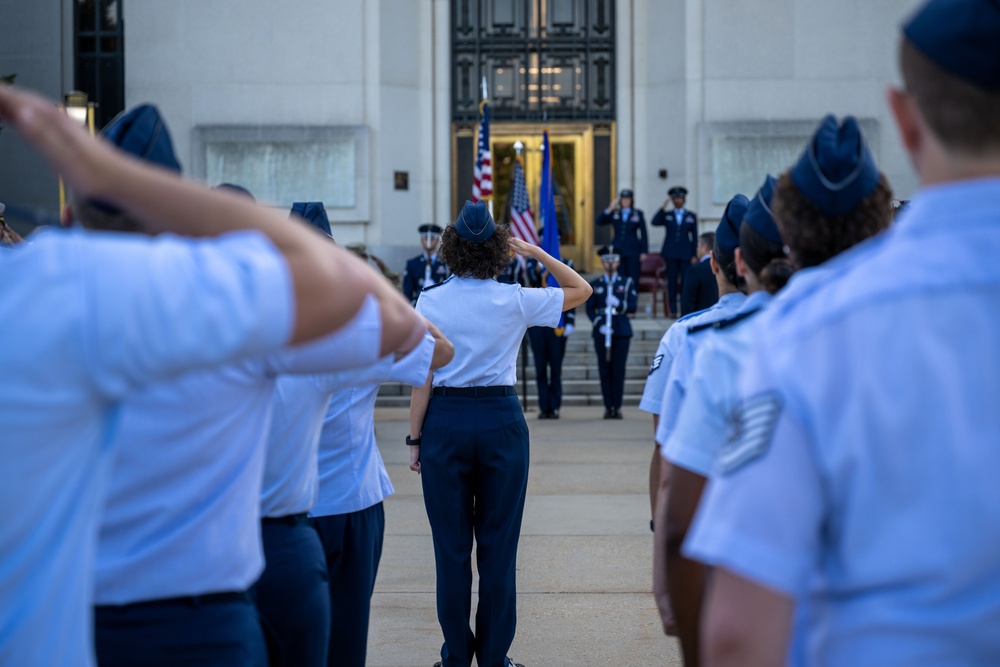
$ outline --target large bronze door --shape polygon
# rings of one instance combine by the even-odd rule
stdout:
[[[593,246],[593,203],[589,192],[593,169],[592,162],[592,126],[579,124],[560,124],[548,126],[552,154],[551,160],[554,183],[555,206],[560,228],[562,258],[572,258],[580,270],[588,270]],[[494,197],[494,215],[499,220],[505,219],[516,159],[515,143],[519,141],[523,144],[521,159],[536,226],[540,226],[539,214],[543,140],[542,135],[543,126],[527,124],[493,124],[491,135]]]

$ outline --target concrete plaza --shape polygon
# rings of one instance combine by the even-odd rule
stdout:
[[[681,665],[676,640],[664,637],[651,593],[651,534],[649,530],[648,466],[652,448],[652,416],[626,406],[623,421],[603,421],[600,406],[563,408],[560,419],[539,421],[533,409],[527,415],[531,436],[531,468],[518,557],[518,631],[509,655],[528,667]],[[381,451],[397,493],[385,502],[386,524],[385,544],[372,607],[368,662],[369,667],[430,667],[438,659],[442,639],[436,617],[433,548],[418,475],[408,470],[408,452],[403,443],[409,413],[403,408],[379,408],[376,412],[376,429]]]

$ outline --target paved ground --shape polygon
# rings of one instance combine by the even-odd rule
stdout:
[[[652,447],[652,417],[633,408],[625,408],[623,421],[604,421],[600,407],[567,407],[558,421],[538,421],[534,410],[527,416],[531,433],[531,468],[518,560],[518,630],[510,655],[528,667],[681,665],[678,645],[662,634],[651,593],[651,539],[647,487],[648,465]],[[368,667],[430,667],[439,657],[441,637],[435,614],[433,550],[418,476],[407,469],[408,451],[402,442],[408,425],[406,409],[380,407],[376,412],[376,429],[382,453],[397,493],[386,502],[386,541],[373,602]]]

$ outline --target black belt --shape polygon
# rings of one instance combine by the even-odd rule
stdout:
[[[433,388],[432,394],[435,396],[441,396],[481,398],[493,397],[516,396],[515,388],[512,386],[489,386],[467,387],[446,387],[441,386]]]
[[[198,607],[209,604],[236,602],[253,602],[248,591],[231,592],[158,599],[120,605],[97,605],[96,609],[115,610],[124,610],[160,606],[181,606]]]
[[[264,525],[285,525],[294,527],[306,524],[308,523],[308,517],[307,513],[299,513],[301,514],[296,514],[279,517],[262,517],[261,522]]]

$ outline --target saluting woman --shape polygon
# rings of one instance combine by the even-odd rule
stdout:
[[[577,273],[536,246],[510,237],[508,226],[495,224],[484,203],[466,203],[457,220],[444,230],[440,254],[454,274],[447,280],[422,292],[415,307],[454,343],[454,361],[433,373],[424,387],[414,390],[411,401],[409,437],[411,469],[422,474],[424,497],[435,549],[438,618],[444,635],[440,664],[444,667],[470,667],[474,655],[480,667],[507,667],[514,664],[506,654],[514,638],[516,619],[515,578],[516,554],[527,484],[529,452],[529,432],[514,388],[517,351],[528,326],[557,326],[562,312],[585,303],[592,287]],[[562,287],[530,288],[497,282],[495,278],[507,265],[511,251],[539,261]],[[477,561],[480,580],[475,629],[470,628],[473,537],[477,545]]]

